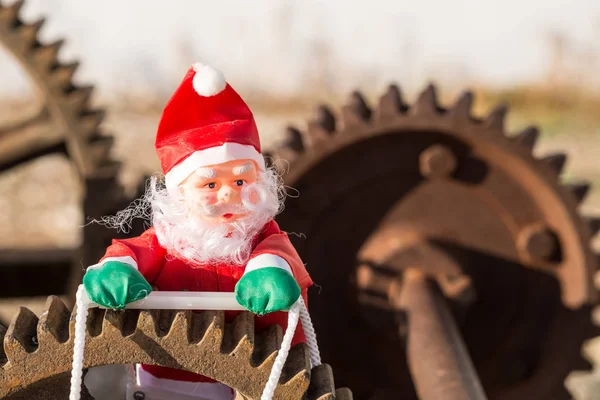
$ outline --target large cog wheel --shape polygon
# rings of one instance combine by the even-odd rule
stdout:
[[[0,127],[0,173],[50,154],[62,154],[66,156],[79,176],[85,198],[82,205],[84,216],[94,218],[115,213],[131,202],[118,180],[120,163],[111,158],[111,149],[114,138],[103,133],[100,127],[105,115],[105,110],[91,107],[90,102],[94,86],[77,86],[72,79],[78,67],[79,62],[63,63],[57,59],[63,40],[48,44],[42,43],[37,37],[45,19],[29,23],[24,22],[19,13],[25,1],[19,0],[10,5],[0,2],[0,42],[17,61],[31,79],[41,100],[37,110],[19,121]],[[35,289],[29,288],[27,296],[58,294],[60,289],[73,300],[76,288],[81,281],[83,271],[80,265],[94,265],[113,235],[109,230],[98,226],[88,226],[83,229],[83,248],[61,249],[11,250],[11,255],[2,259],[8,264],[2,266],[16,272],[12,276],[14,281],[30,281],[29,276],[34,274],[40,277],[40,283],[35,285]],[[67,284],[56,283],[56,276],[68,276]],[[10,296],[20,296],[21,285],[14,285],[17,289],[10,291]],[[130,234],[141,233],[144,229],[139,223]],[[139,186],[136,195],[143,193],[144,187]]]
[[[321,293],[310,300],[323,353],[335,370],[338,383],[351,386],[356,398],[415,398],[398,333],[403,323],[391,306],[388,297],[392,283],[401,282],[403,269],[416,266],[439,280],[453,305],[474,364],[490,399],[569,398],[562,382],[570,370],[586,364],[579,356],[580,343],[598,331],[589,322],[590,304],[597,301],[592,279],[598,264],[589,242],[598,225],[586,223],[577,210],[590,186],[584,183],[562,185],[558,179],[567,158],[562,154],[554,154],[538,159],[531,154],[539,133],[533,126],[509,138],[503,128],[507,107],[498,107],[482,121],[471,114],[473,96],[467,92],[449,109],[439,105],[434,86],[427,87],[411,107],[403,102],[398,86],[391,85],[372,110],[359,92],[354,92],[337,118],[328,106],[321,106],[306,130],[289,127],[286,138],[271,157],[284,172],[285,184],[298,190],[299,196],[287,199],[285,212],[277,219],[284,230],[298,234],[291,237]]]
[[[281,327],[274,326],[264,332],[255,333],[253,315],[244,311],[231,322],[226,322],[224,312],[114,311],[92,309],[88,318],[84,368],[106,365],[143,363],[187,370],[213,378],[237,390],[240,399],[259,399],[268,378],[282,340]],[[50,296],[40,320],[29,309],[21,308],[6,331],[0,327],[3,348],[0,352],[0,397],[7,400],[26,399],[55,400],[68,398],[70,374],[72,359],[75,318],[58,298]],[[335,390],[331,368],[325,364],[311,369],[307,345],[299,344],[291,348],[275,395],[275,399],[292,399],[321,400],[331,399],[352,400],[352,393],[346,389]],[[83,399],[93,399],[85,390]]]
[[[0,41],[15,57],[31,78],[43,100],[41,108],[27,118],[8,127],[0,127],[0,158],[2,162],[0,170],[4,170],[47,154],[64,152],[68,155],[82,178],[95,177],[113,177],[118,172],[119,164],[112,160],[109,155],[113,137],[100,135],[99,128],[105,114],[104,110],[90,108],[89,102],[93,90],[93,86],[77,86],[71,80],[78,67],[78,62],[63,64],[57,59],[63,40],[48,44],[42,44],[38,39],[38,33],[44,22],[44,18],[32,23],[24,23],[18,16],[24,1],[20,0],[9,6],[5,6],[0,3]]]

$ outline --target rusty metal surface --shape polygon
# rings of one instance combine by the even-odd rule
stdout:
[[[19,63],[36,87],[41,103],[35,112],[22,120],[0,127],[0,172],[34,160],[47,154],[62,153],[67,157],[79,174],[85,197],[82,205],[84,218],[96,218],[106,215],[112,215],[126,206],[143,192],[143,183],[133,198],[127,197],[117,179],[120,164],[111,158],[110,154],[113,138],[103,133],[100,127],[105,115],[105,110],[90,107],[90,100],[93,90],[93,86],[79,86],[73,83],[72,79],[78,67],[78,62],[66,64],[57,59],[63,40],[46,45],[38,39],[38,33],[45,19],[30,23],[24,22],[20,16],[23,0],[19,0],[9,5],[0,1],[0,42]],[[62,254],[60,263],[55,262],[55,257],[47,260],[34,258],[42,249],[36,249],[15,262],[2,262],[16,253],[12,249],[3,249],[0,258],[0,280],[15,282],[12,292],[4,295],[30,295],[67,294],[73,297],[77,286],[81,281],[84,266],[95,264],[115,233],[101,226],[87,225],[86,219],[83,223],[83,248],[70,250],[74,259],[67,277],[63,276],[66,256],[62,250],[43,249],[50,252],[52,256]],[[136,225],[128,234],[142,233],[143,227]],[[33,275],[38,277],[36,282],[31,282]],[[43,279],[47,274],[54,275],[49,279]],[[29,269],[17,268],[25,264]],[[27,261],[37,261],[35,266]],[[28,285],[29,289],[23,290],[23,285]],[[61,291],[53,290],[60,286]]]
[[[183,369],[208,376],[236,389],[249,399],[259,398],[265,385],[282,339],[281,327],[274,326],[264,332],[255,333],[253,314],[243,312],[230,323],[225,321],[223,312],[165,312],[107,311],[95,309],[89,313],[84,368],[110,364],[122,364],[143,363]],[[67,397],[73,345],[74,319],[63,303],[57,297],[49,297],[46,310],[39,320],[32,312],[24,308],[15,316],[7,331],[2,331],[3,349],[0,353],[0,398],[58,399]],[[276,399],[329,399],[335,392],[331,368],[327,365],[316,367],[311,372],[307,346],[300,344],[292,348],[283,370],[279,385],[275,393]]]
[[[83,179],[90,177],[108,177],[115,176],[120,165],[111,159],[109,155],[113,137],[102,135],[98,129],[104,117],[104,110],[90,108],[90,99],[93,90],[93,86],[77,86],[71,80],[78,67],[78,62],[67,64],[58,61],[58,54],[64,40],[59,40],[50,44],[43,44],[38,39],[38,33],[44,22],[44,18],[30,24],[22,21],[19,14],[24,1],[20,0],[8,6],[0,4],[0,42],[16,59],[31,78],[43,100],[41,108],[27,118],[11,125],[0,127],[0,171],[44,155],[56,152],[65,152],[72,161]]]
[[[445,300],[438,287],[419,270],[408,270],[404,275],[402,283],[395,286],[391,294],[393,304],[405,312],[407,320],[406,332],[401,332],[406,341],[408,364],[420,400],[483,400],[487,399],[460,333]]]
[[[404,269],[417,265],[439,282],[446,294],[489,399],[570,398],[561,383],[571,370],[587,365],[578,352],[583,340],[599,333],[589,320],[590,304],[597,300],[592,278],[598,262],[588,243],[599,226],[587,224],[576,211],[587,190],[587,184],[563,185],[558,179],[566,160],[561,153],[537,159],[531,154],[538,134],[534,127],[509,137],[504,130],[505,107],[499,107],[483,120],[471,115],[472,96],[465,92],[450,109],[439,106],[433,86],[424,90],[413,105],[404,104],[398,88],[392,85],[372,110],[357,92],[337,115],[329,108],[321,105],[305,131],[290,127],[280,148],[273,152],[274,163],[285,171],[284,182],[301,194],[287,199],[285,211],[277,218],[281,228],[288,232],[317,285],[311,296],[311,308],[324,355],[336,372],[336,381],[352,387],[356,399],[416,398],[398,334],[398,327],[404,322],[388,302],[388,284],[401,277]]]
[[[574,371],[569,375],[565,381],[565,386],[569,391],[575,400],[596,400],[600,398],[600,335],[583,343],[581,351],[584,358],[590,362],[591,368],[584,370],[580,370]],[[596,306],[592,315],[592,319],[596,325],[600,325],[600,306]],[[596,274],[595,281],[595,285],[600,291],[600,274]]]

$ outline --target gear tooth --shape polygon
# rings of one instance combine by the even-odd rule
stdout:
[[[73,86],[72,81],[74,75],[80,65],[80,63],[76,61],[70,63],[64,64],[60,64],[53,69],[52,74],[50,78],[50,82],[53,87],[58,87],[65,91],[71,90]]]
[[[102,323],[102,331],[104,335],[116,337],[126,337],[131,335],[136,331],[141,310],[127,309],[125,310],[107,310]]]
[[[114,141],[114,136],[102,136],[98,135],[91,138],[88,144],[87,149],[86,157],[92,160],[95,165],[100,165],[104,161],[110,158],[110,154]]]
[[[390,84],[386,92],[380,97],[378,106],[376,110],[376,121],[382,121],[394,117],[401,113],[406,111],[408,108],[403,102],[401,92],[398,86],[394,84]]]
[[[37,333],[38,334],[39,342],[43,345],[47,343],[50,340],[60,343],[64,343],[68,341],[69,337],[69,328],[70,312],[62,300],[56,296],[51,296],[47,299],[44,310],[39,321]]]
[[[312,120],[308,122],[308,126],[305,135],[305,139],[304,141],[312,147],[315,147],[317,143],[324,141],[330,138],[332,134],[324,129],[319,122]]]
[[[243,360],[251,360],[254,349],[254,319],[253,314],[246,312],[242,312],[229,324],[225,325],[223,340],[221,344],[221,352]]]
[[[91,97],[94,90],[94,86],[83,86],[81,87],[77,87],[71,92],[66,96],[66,100],[69,104],[69,108],[75,113],[80,114],[87,108]]]
[[[508,110],[508,106],[504,104],[496,106],[488,116],[485,121],[486,127],[494,133],[499,134],[504,134],[504,128],[505,120]]]
[[[474,95],[471,91],[464,91],[460,96],[453,107],[449,111],[452,115],[462,119],[471,119],[472,117],[471,113]]]
[[[273,168],[275,163],[274,162],[275,155],[274,154],[272,151],[263,151],[262,154],[263,158],[265,161],[265,165],[267,169],[272,168]]]
[[[304,152],[305,150],[304,142],[302,134],[300,130],[293,126],[287,126],[285,134],[285,138],[281,146],[284,147],[295,152],[300,153]]]
[[[148,337],[153,337],[157,336],[156,323],[153,315],[151,311],[146,310],[142,310],[139,315],[138,321],[137,322],[136,331],[142,332],[144,334],[150,336]]]
[[[273,363],[274,363],[278,350],[281,346],[283,334],[281,326],[274,324],[269,327],[266,331],[256,335],[254,352],[252,356],[252,365],[259,368],[264,368],[270,370]]]
[[[595,236],[600,230],[600,218],[592,217],[585,217],[585,220],[590,230],[592,236]]]
[[[60,49],[64,43],[64,39],[60,39],[50,44],[42,45],[34,50],[33,56],[35,59],[37,64],[41,66],[44,70],[49,71],[58,63],[57,59]]]
[[[195,323],[193,336],[199,344],[208,348],[220,348],[223,341],[224,333],[225,320],[223,311],[203,311],[201,314],[197,314],[200,321]]]
[[[353,110],[356,115],[360,116],[361,119],[365,121],[369,120],[371,116],[371,110],[368,105],[362,94],[358,91],[355,91],[351,94],[349,103],[347,106]]]
[[[515,143],[526,148],[530,152],[532,152],[539,136],[539,131],[537,127],[532,126],[528,127],[522,131],[513,138]]]
[[[0,6],[0,21],[11,25],[15,23],[18,19],[20,11],[24,3],[24,0],[18,0],[9,6]]]
[[[340,388],[335,390],[335,399],[338,400],[353,400],[353,395],[350,389],[348,388]]]
[[[566,154],[560,153],[556,153],[543,157],[541,160],[542,162],[552,169],[556,176],[558,176],[561,174],[566,162],[567,158]]]
[[[334,399],[335,391],[333,372],[331,368],[328,364],[323,364],[312,368],[310,384],[306,394],[306,400],[317,400]]]
[[[191,341],[192,333],[192,315],[193,313],[190,309],[185,311],[180,311],[175,314],[170,329],[168,333],[168,339],[176,342],[180,342],[183,340],[184,343]]]
[[[176,315],[176,311],[172,310],[151,310],[150,313],[154,322],[154,328],[157,336],[161,338],[167,335],[171,331],[174,320]]]
[[[96,337],[102,334],[105,321],[105,315],[110,311],[105,309],[99,308],[90,308],[88,316],[86,323],[86,328],[88,333],[91,338]],[[71,322],[71,327],[70,325],[71,334],[74,334],[74,326],[76,313],[72,315]]]
[[[412,109],[415,115],[423,115],[425,116],[435,114],[443,110],[440,108],[437,97],[437,90],[433,84],[429,84],[419,95]]]
[[[305,343],[300,343],[291,348],[286,362],[283,368],[280,380],[282,382],[286,385],[294,386],[299,385],[302,381],[310,379],[310,361],[308,347]]]
[[[104,119],[106,115],[105,110],[97,109],[99,110],[86,110],[83,115],[79,118],[79,122],[84,136],[89,138],[98,132],[100,126]]]
[[[342,108],[342,121],[343,129],[346,130],[356,126],[361,126],[370,120],[371,114],[372,113],[361,93],[355,90],[351,95],[348,104]]]
[[[208,342],[216,335],[223,335],[224,317],[224,313],[221,311],[204,311],[200,312],[192,312],[191,328],[189,333],[190,343],[193,344]],[[219,347],[221,342],[219,338]]]
[[[21,25],[18,29],[18,33],[22,39],[25,50],[32,48],[36,43],[39,32],[45,22],[45,18],[42,18],[32,23]]]
[[[286,171],[288,168],[290,163],[294,162],[305,150],[304,140],[302,132],[295,127],[291,126],[287,126],[284,137],[276,149],[275,162],[279,170]]]
[[[336,120],[335,116],[331,110],[327,105],[320,105],[316,110],[315,114],[314,123],[318,124],[322,129],[329,133],[335,132],[336,128]]]
[[[25,307],[21,307],[11,322],[4,339],[4,349],[9,360],[19,360],[27,355],[25,353],[31,353],[38,348],[37,330],[38,320],[37,316],[31,311]]]
[[[578,204],[582,203],[589,192],[590,186],[588,183],[572,183],[574,184],[570,184],[564,185],[568,191],[572,194]]]
[[[118,174],[122,164],[120,161],[109,159],[105,160],[101,160],[99,164],[98,164],[93,172],[90,176],[90,178],[114,178]]]

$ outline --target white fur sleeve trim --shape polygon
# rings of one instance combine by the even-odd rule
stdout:
[[[286,260],[279,256],[272,254],[261,254],[251,259],[247,264],[244,274],[246,274],[252,271],[268,267],[275,267],[280,268],[285,270],[289,273],[293,275],[290,267]]]
[[[130,256],[121,256],[119,257],[108,257],[103,260],[99,263],[88,267],[88,270],[93,269],[101,268],[104,264],[110,261],[116,261],[126,263],[132,266],[137,269],[139,269],[136,261]]]

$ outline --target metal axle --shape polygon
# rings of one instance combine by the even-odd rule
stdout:
[[[403,329],[406,336],[408,365],[420,400],[487,400],[486,396],[464,343],[443,295],[435,282],[427,278],[421,271],[409,270],[404,275],[403,280],[393,287],[390,294],[390,300],[407,314],[407,324]]]

